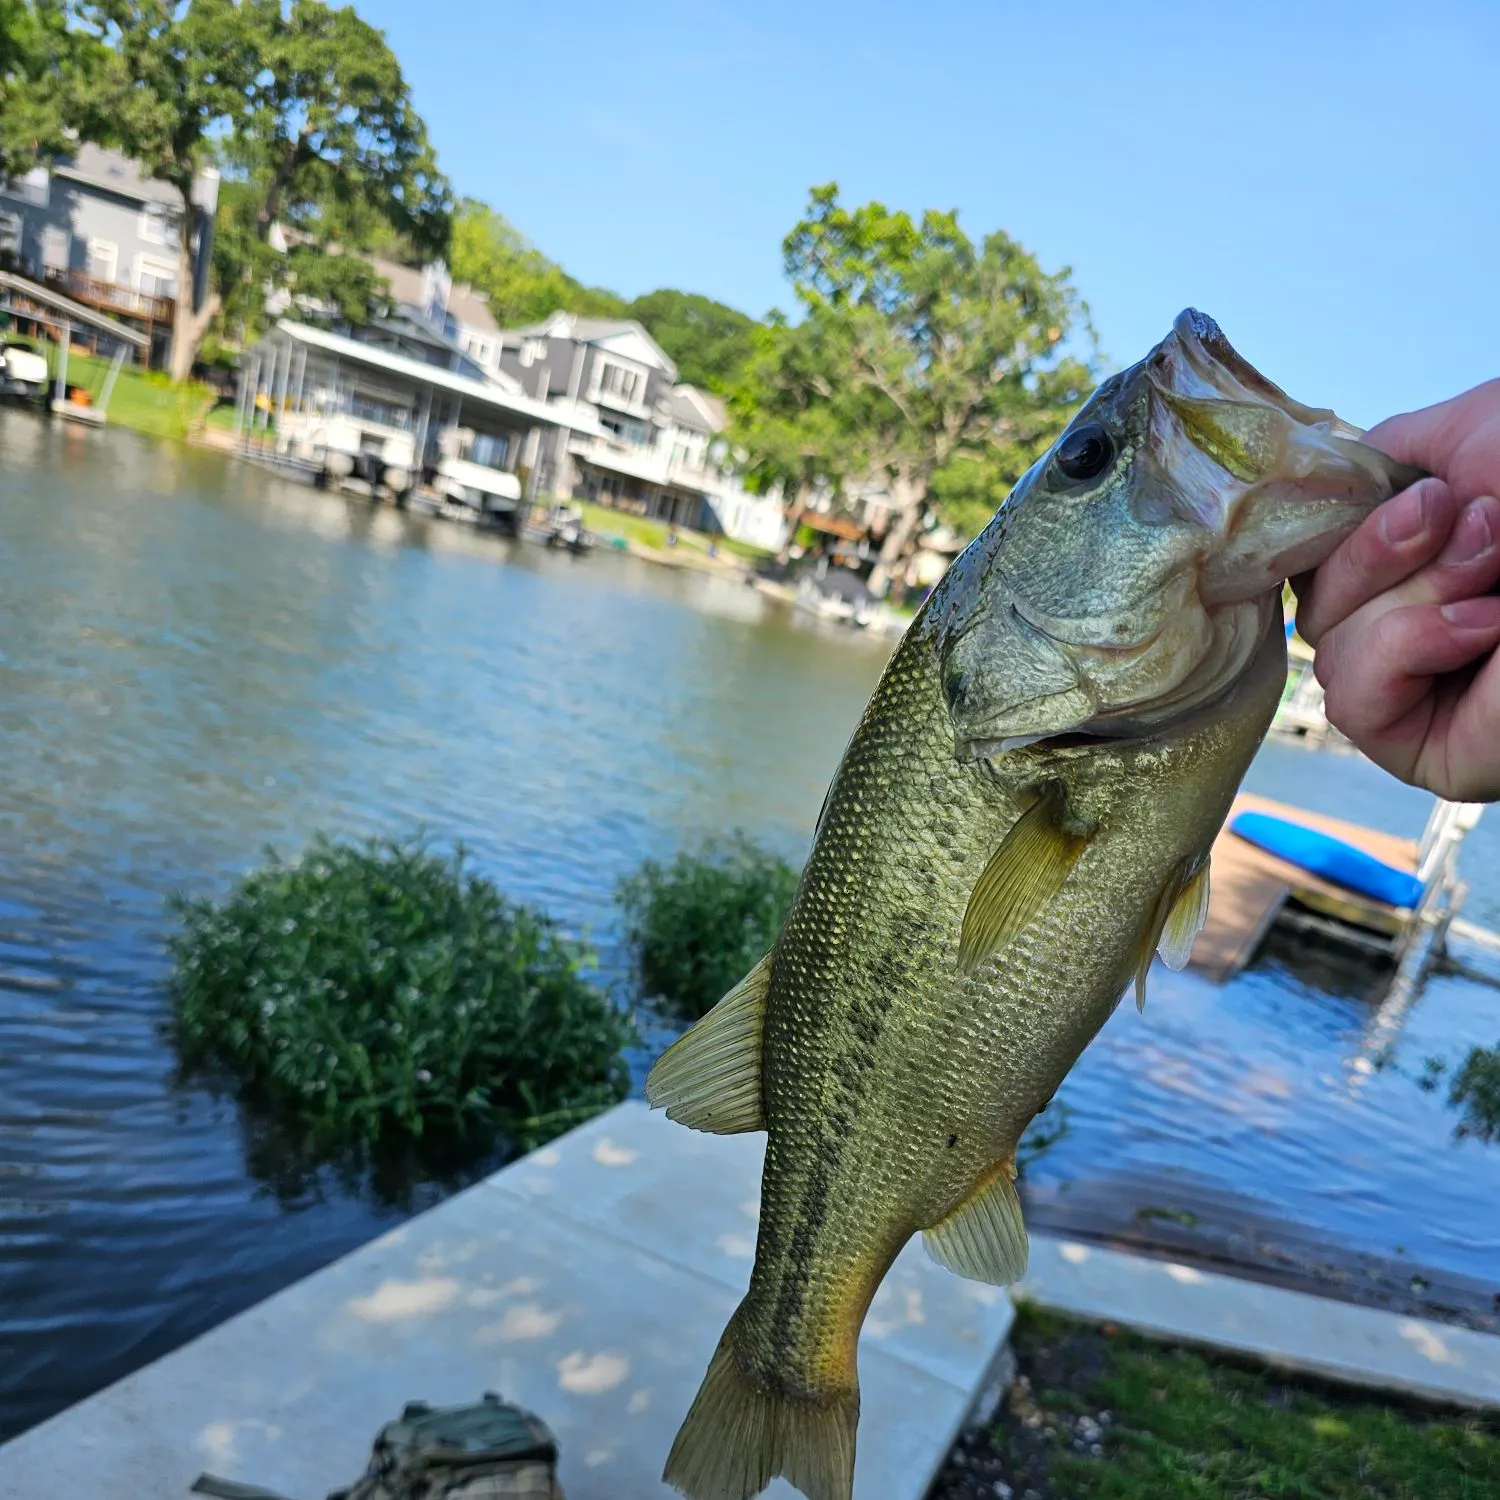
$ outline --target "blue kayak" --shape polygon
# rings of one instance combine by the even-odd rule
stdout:
[[[1334,884],[1398,908],[1415,908],[1422,895],[1422,883],[1413,875],[1388,864],[1338,838],[1305,825],[1260,812],[1246,811],[1231,819],[1230,830],[1260,848]]]

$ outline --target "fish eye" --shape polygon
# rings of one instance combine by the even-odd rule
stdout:
[[[1114,457],[1114,444],[1101,424],[1088,423],[1067,434],[1058,448],[1056,462],[1058,469],[1069,479],[1081,481],[1095,477],[1104,471]]]

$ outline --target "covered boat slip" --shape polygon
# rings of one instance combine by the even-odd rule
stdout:
[[[486,440],[495,466],[512,475],[524,469],[534,474],[542,433],[560,428],[593,436],[603,435],[593,415],[571,402],[549,402],[523,393],[509,381],[482,379],[391,349],[283,319],[254,350],[242,370],[236,410],[236,430],[247,453],[269,452],[296,461],[293,439],[300,419],[342,415],[375,433],[408,435],[418,469],[434,468],[441,461],[440,432],[460,430]]]

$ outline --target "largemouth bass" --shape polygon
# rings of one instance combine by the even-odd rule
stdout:
[[[1133,983],[1141,1004],[1153,954],[1181,967],[1207,914],[1209,851],[1281,697],[1286,667],[1280,596],[1284,579],[1321,562],[1373,507],[1421,476],[1367,446],[1332,413],[1296,404],[1240,358],[1211,320],[1189,309],[1145,360],[1104,382],[933,592],[893,655],[833,779],[794,901],[773,949],[733,992],[661,1057],[648,1079],[648,1100],[693,1129],[767,1132],[757,1253],[748,1292],[729,1323],[667,1462],[664,1478],[694,1500],[746,1500],[782,1474],[813,1500],[850,1500],[858,1409],[856,1342],[871,1299],[898,1252],[919,1231],[935,1259],[966,1277],[1006,1285],[1024,1274],[1028,1245],[1014,1182],[1017,1141]]]

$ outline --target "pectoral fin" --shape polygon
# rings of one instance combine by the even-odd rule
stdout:
[[[1158,951],[1169,968],[1180,970],[1187,965],[1197,936],[1207,919],[1209,900],[1209,863],[1185,860],[1166,884],[1142,937],[1134,983],[1137,1009],[1144,1012],[1147,978],[1153,957]]]
[[[647,1101],[652,1108],[665,1108],[668,1118],[700,1131],[721,1134],[744,1133],[764,1129],[761,1087],[762,1028],[773,955],[767,954],[748,975],[657,1060],[646,1081]]]
[[[1008,1285],[1024,1277],[1028,1258],[1028,1241],[1014,1179],[1014,1160],[1007,1160],[946,1218],[924,1232],[924,1243],[934,1259],[963,1277],[996,1285]]]
[[[1014,939],[1061,888],[1089,842],[1087,838],[1064,828],[1064,799],[1056,789],[1049,789],[1012,827],[978,879],[970,898],[962,924],[958,962],[960,975],[969,974]]]

